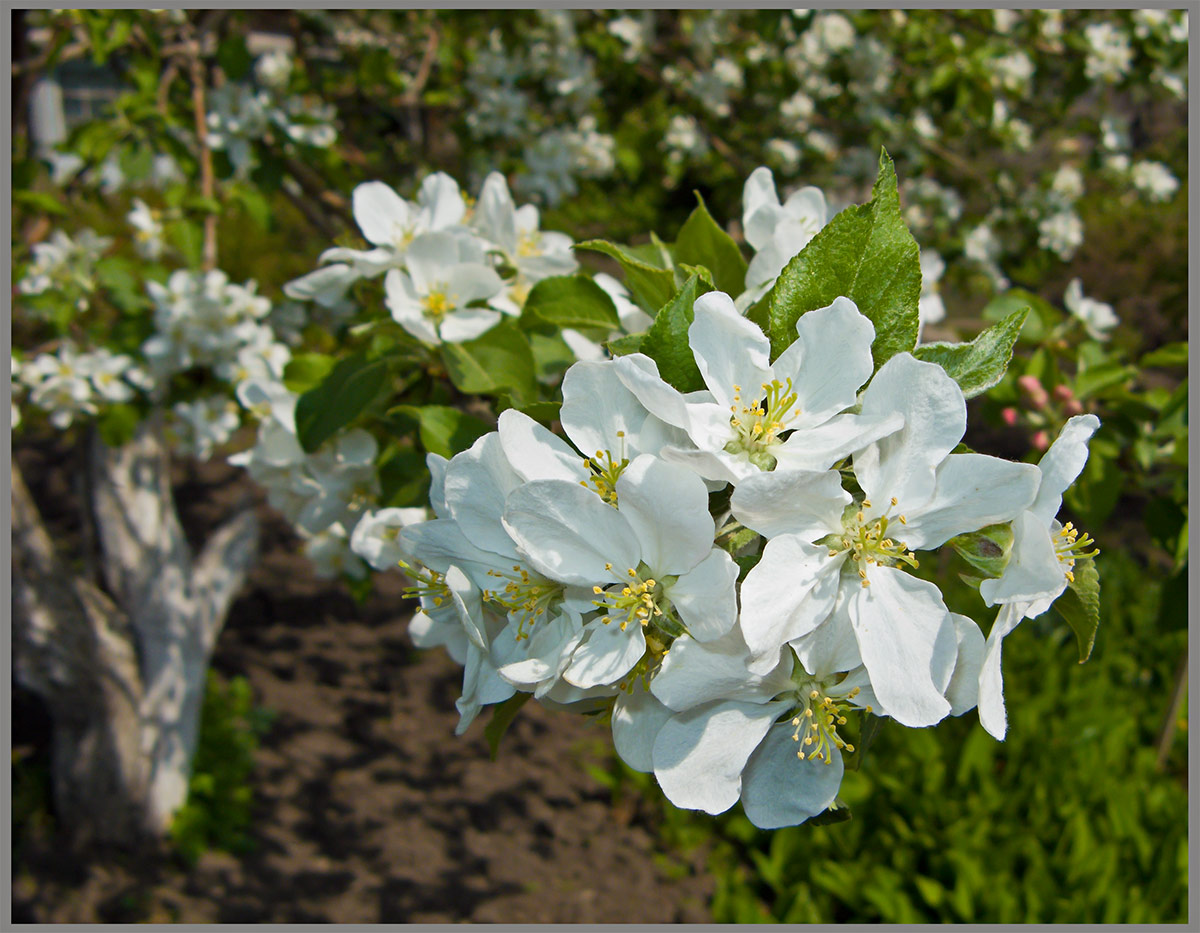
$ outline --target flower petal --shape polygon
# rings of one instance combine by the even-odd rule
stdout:
[[[1099,420],[1095,415],[1088,414],[1071,417],[1063,428],[1058,437],[1043,456],[1038,466],[1042,474],[1040,487],[1031,509],[1046,526],[1060,510],[1062,493],[1076,478],[1085,466],[1088,456],[1088,443],[1092,435],[1099,427]]]
[[[1001,648],[1003,639],[1022,621],[1021,606],[1014,604],[1005,604],[1000,610],[988,636],[979,679],[978,708],[981,724],[987,732],[998,740],[1004,740],[1007,725],[1001,665]]]
[[[713,520],[708,510],[708,494],[703,482],[697,475],[684,467],[662,461],[650,455],[641,455],[624,470],[616,484],[619,511],[633,529],[640,543],[642,558],[657,575],[676,575],[686,573],[707,557],[711,549],[715,531]]]
[[[461,343],[481,336],[497,324],[501,318],[501,314],[493,310],[481,308],[466,308],[446,315],[441,324],[439,330],[441,339],[448,343]]]
[[[691,570],[679,576],[676,582],[666,588],[666,593],[692,636],[701,641],[711,641],[727,633],[736,623],[738,616],[736,585],[739,569],[732,557],[723,550],[711,547],[709,554]]]
[[[697,299],[694,305],[694,319],[688,330],[689,343],[703,379],[719,405],[726,409],[734,403],[735,387],[740,387],[742,404],[752,404],[762,397],[762,385],[772,380],[769,340],[759,327],[738,313],[731,298],[723,292],[710,292]]]
[[[523,480],[556,479],[578,482],[586,480],[591,473],[583,465],[580,456],[556,435],[527,415],[514,409],[508,409],[499,416],[498,433],[506,458]]]
[[[956,382],[938,365],[919,361],[907,353],[900,353],[888,360],[876,374],[864,394],[861,411],[862,415],[881,415],[899,411],[905,418],[904,428],[861,451],[854,459],[855,473],[864,491],[880,505],[895,496],[906,507],[926,502],[933,495],[936,468],[959,442],[965,432],[966,406],[963,394]]]
[[[873,416],[846,414],[835,416],[819,426],[808,428],[801,427],[794,431],[786,441],[770,450],[777,460],[776,472],[798,470],[826,470],[839,460],[855,453],[902,428],[904,423],[902,414],[894,412],[889,415]]]
[[[1032,603],[1055,599],[1065,589],[1067,582],[1064,570],[1055,551],[1050,531],[1033,512],[1027,511],[1020,514],[1013,523],[1014,540],[1009,562],[1000,578],[983,581],[980,585],[980,593],[986,605],[1001,603],[1023,603],[1027,607]]]
[[[797,338],[772,365],[776,379],[791,379],[802,414],[792,426],[799,428],[821,424],[834,415],[854,405],[860,388],[870,377],[874,369],[871,348],[875,335],[874,327],[849,298],[837,297],[831,305],[805,313],[796,321]]]
[[[504,527],[526,555],[531,565],[551,579],[586,586],[616,580],[630,568],[637,568],[642,556],[638,539],[626,518],[606,503],[595,493],[575,483],[561,480],[539,480],[520,487],[509,494],[503,517]]]
[[[780,647],[793,639],[806,635],[822,623],[833,610],[839,588],[840,570],[845,558],[841,555],[832,558],[827,547],[811,544],[798,535],[781,535],[768,541],[759,562],[748,574],[742,584],[740,627],[754,660],[775,658]]]
[[[373,244],[381,246],[393,246],[398,236],[413,223],[411,206],[384,182],[374,181],[358,185],[351,194],[354,217],[365,238]]]
[[[638,663],[645,651],[645,637],[640,625],[632,624],[623,631],[616,621],[608,622],[603,618],[594,620],[585,627],[586,637],[572,655],[571,662],[562,675],[563,679],[577,687],[586,688],[615,683],[626,674]]]
[[[746,526],[769,538],[784,534],[794,535],[811,543],[831,533],[841,533],[843,511],[853,498],[841,488],[840,475],[833,471],[775,471],[745,477],[734,490],[730,502],[733,515]]]
[[[444,487],[447,505],[467,538],[480,547],[501,554],[514,553],[514,547],[501,522],[507,495],[520,484],[521,479],[505,458],[499,436],[493,432],[478,439],[469,450],[457,454],[447,466]]]
[[[851,589],[849,612],[864,664],[868,671],[883,713],[909,727],[931,726],[949,714],[950,706],[933,680],[934,655],[939,633],[948,613],[936,586],[893,568],[881,566],[872,568],[869,586],[863,587],[847,582]]]
[[[832,747],[829,762],[812,759],[799,760],[791,726],[783,723],[770,729],[747,763],[742,778],[741,800],[747,817],[756,827],[768,829],[797,825],[824,811],[834,802],[843,777],[844,765],[840,751]]]
[[[689,423],[684,396],[660,377],[656,363],[645,354],[635,353],[615,358],[612,363],[621,381],[649,412],[668,424],[681,428],[687,428]]]
[[[959,716],[977,706],[979,694],[979,682],[985,651],[985,640],[978,624],[968,617],[955,613],[950,614],[955,628],[957,647],[957,657],[952,678],[946,691],[946,697],[951,705],[950,715]]]
[[[792,663],[789,654],[780,650],[776,651],[771,665],[763,676],[748,673],[746,664],[750,657],[748,648],[735,628],[718,640],[702,643],[687,635],[681,636],[674,641],[665,655],[661,666],[650,685],[651,692],[668,707],[676,711],[683,711],[717,700],[733,700],[764,704],[789,688]]]
[[[612,717],[613,744],[618,755],[630,767],[639,772],[651,772],[653,768],[653,745],[658,733],[664,724],[675,714],[645,689],[639,681],[630,694],[619,693],[613,708]]]
[[[686,442],[686,437],[679,428],[673,428],[652,415],[620,378],[614,361],[601,362],[577,362],[569,368],[563,378],[562,389],[563,403],[560,413],[560,420],[567,435],[587,457],[598,451],[609,451],[615,459],[633,458],[642,453],[656,454],[668,442]]]
[[[978,530],[990,524],[1014,520],[1032,502],[1038,487],[1039,475],[1037,468],[1031,464],[1017,463],[986,455],[972,453],[949,455],[937,469],[935,489],[929,501],[916,509],[908,506],[906,526],[894,528],[909,547],[915,549],[933,549],[958,534]]]
[[[663,791],[673,804],[681,808],[702,810],[711,814],[722,813],[737,801],[741,788],[741,773],[748,759],[777,717],[787,709],[787,703],[758,704],[734,702],[720,702],[678,714],[660,728],[653,750],[654,772]]]

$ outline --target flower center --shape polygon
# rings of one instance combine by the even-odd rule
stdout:
[[[870,509],[872,504],[867,498],[858,506],[851,504],[844,513],[842,535],[829,535],[822,541],[830,547],[830,556],[849,551],[850,558],[858,565],[858,574],[864,587],[868,586],[867,565],[895,566],[900,563],[905,563],[914,568],[920,566],[915,553],[908,549],[907,545],[888,536],[891,509],[899,502],[893,497],[885,514],[869,520],[865,516],[864,509]],[[894,517],[903,525],[908,521],[902,513]]]
[[[444,286],[436,286],[423,298],[423,304],[426,315],[436,321],[440,321],[453,306],[451,299],[447,294]]]
[[[765,471],[774,469],[775,457],[769,453],[769,448],[780,441],[779,436],[800,413],[800,408],[796,406],[798,395],[792,388],[791,379],[782,382],[776,379],[761,385],[763,395],[751,405],[743,403],[740,386],[734,385],[733,403],[730,407],[732,414],[730,421],[734,436],[723,448],[731,454],[745,454],[752,464]]]
[[[424,608],[431,602],[434,607],[441,607],[449,598],[449,588],[445,581],[445,575],[419,565],[415,567],[404,560],[399,560],[398,564],[411,579],[415,581],[414,585],[403,589],[403,595],[407,598],[418,598]]]
[[[1081,535],[1071,522],[1067,522],[1052,538],[1056,554],[1061,566],[1065,567],[1064,574],[1069,583],[1074,583],[1073,569],[1077,560],[1094,557],[1099,553],[1098,549],[1085,550],[1095,543],[1086,532]]]
[[[823,680],[806,680],[794,694],[798,704],[792,714],[791,723],[795,728],[793,740],[800,744],[796,756],[802,760],[819,760],[831,765],[833,747],[852,754],[854,746],[845,742],[836,730],[847,722],[845,714],[848,710],[862,708],[870,713],[871,706],[861,707],[852,701],[861,691],[857,686],[845,693],[839,690],[830,678]]]
[[[617,435],[621,445],[621,459],[615,460],[609,450],[597,450],[593,457],[585,458],[584,463],[592,473],[588,480],[579,481],[584,488],[591,486],[604,501],[614,507],[618,504],[616,485],[618,479],[630,461],[625,455],[624,444],[625,433],[618,430]]]
[[[518,620],[517,640],[527,639],[530,635],[526,628],[532,629],[536,621],[562,599],[564,586],[531,573],[519,565],[513,564],[512,572],[489,570],[487,575],[506,581],[502,590],[483,590],[482,597],[484,601],[495,603]]]
[[[673,608],[665,593],[664,584],[650,576],[650,569],[643,563],[637,568],[627,568],[628,582],[610,584],[606,587],[594,586],[593,593],[602,598],[593,601],[594,605],[607,612],[603,624],[617,623],[623,632],[634,622],[647,629],[652,625],[671,638],[683,633],[683,627],[675,617]],[[609,562],[605,568],[611,571],[612,566]]]
[[[529,233],[523,234],[519,238],[516,252],[519,257],[527,257],[540,256],[543,252],[541,231],[534,231]]]

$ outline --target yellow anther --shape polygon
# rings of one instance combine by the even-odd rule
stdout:
[[[869,499],[864,499],[862,504],[865,508],[869,508],[871,507],[871,503]]]
[[[596,584],[593,588],[593,593],[597,595],[601,594],[603,592],[603,588]]]

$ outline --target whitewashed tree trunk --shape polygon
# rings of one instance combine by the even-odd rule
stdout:
[[[102,575],[109,595],[64,568],[13,463],[13,587],[16,670],[19,682],[45,698],[54,721],[55,802],[64,821],[82,837],[127,842],[140,835],[162,835],[186,797],[209,661],[218,632],[254,558],[259,528],[251,509],[244,510],[213,534],[197,559],[193,558],[175,510],[169,479],[169,457],[156,419],[144,424],[131,443],[110,449],[95,436],[90,447],[89,504],[96,523]]]

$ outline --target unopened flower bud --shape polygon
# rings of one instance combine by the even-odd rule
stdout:
[[[1010,406],[1003,409],[1001,413],[1002,418],[1006,425],[1010,426],[1015,426],[1018,420],[1018,413],[1016,408]]]
[[[1063,409],[1065,414],[1069,416],[1079,415],[1083,413],[1083,408],[1080,402],[1076,399],[1072,398],[1064,403]]]
[[[1045,451],[1049,445],[1048,433],[1044,430],[1039,430],[1032,438],[1032,444],[1035,449],[1041,451]]]
[[[1034,408],[1043,408],[1049,403],[1049,397],[1039,380],[1034,375],[1024,375],[1017,380],[1018,386],[1026,395]]]
[[[1074,399],[1074,395],[1070,387],[1065,384],[1060,384],[1054,387],[1053,392],[1054,396],[1061,401],[1068,402]]]

